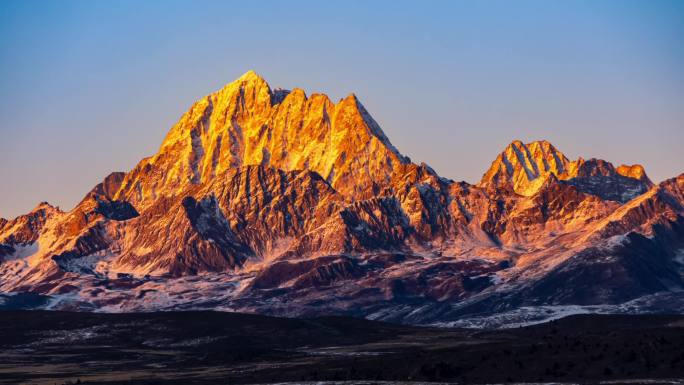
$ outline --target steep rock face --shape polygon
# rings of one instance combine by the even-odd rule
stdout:
[[[251,247],[258,256],[267,258],[285,250],[293,240],[325,223],[333,213],[339,210],[343,198],[319,175],[310,171],[285,171],[265,166],[246,166],[226,173],[225,182],[214,183],[207,188],[216,194],[220,206],[225,213],[232,229],[237,233],[240,240]]]
[[[57,208],[52,206],[46,202],[42,202],[29,213],[19,216],[10,221],[3,219],[0,222],[0,263],[7,259],[12,259],[17,256],[22,257],[31,252],[46,224],[53,217],[57,216],[62,212]]]
[[[60,251],[58,260],[64,269],[69,270],[74,266],[79,270],[107,276],[115,273],[138,274],[169,274],[173,276],[203,272],[230,271],[241,267],[248,259],[256,261],[282,252],[296,237],[326,221],[340,199],[337,193],[317,174],[307,171],[286,171],[260,166],[247,166],[227,171],[205,186],[193,185],[174,198],[161,197],[139,214],[121,217],[102,214],[102,204],[116,202],[127,207],[127,202],[106,200],[97,187],[73,210],[57,220],[53,226],[61,235],[62,244],[52,248],[50,252]],[[77,239],[83,247],[64,250],[65,244],[72,244]]]
[[[94,194],[102,196],[109,199],[113,199],[114,196],[121,186],[122,183],[126,176],[126,173],[122,172],[114,172],[105,177],[104,181],[97,185],[91,190],[90,194]]]
[[[406,239],[412,231],[408,220],[397,199],[393,197],[383,197],[355,202],[337,211],[321,226],[306,234],[296,242],[287,254],[288,259],[309,254],[332,253],[356,253],[369,251],[402,249]]]
[[[580,158],[574,161],[569,161],[566,156],[546,141],[537,141],[525,144],[520,141],[514,141],[495,159],[490,168],[483,176],[479,185],[485,187],[489,186],[496,189],[510,189],[523,196],[532,196],[545,184],[547,179],[551,176],[568,183],[585,192],[599,196],[603,199],[625,202],[647,191],[653,185],[641,165],[627,166],[623,165],[616,169],[611,163],[604,160],[594,158],[587,160]]]
[[[684,173],[674,178],[669,179],[653,187],[647,192],[627,203],[619,207],[599,223],[592,234],[598,237],[604,238],[628,233],[634,231],[651,237],[654,233],[654,226],[670,227],[672,223],[677,221],[684,213]]]
[[[565,182],[575,186],[582,191],[597,195],[604,199],[622,202],[626,202],[646,192],[653,184],[646,175],[642,167],[638,165],[632,166],[621,166],[617,169],[609,162],[598,159],[585,160],[581,158],[574,162],[576,171]]]
[[[605,201],[594,195],[587,194],[572,186],[559,181],[551,174],[546,181],[533,196],[518,200],[510,210],[505,231],[500,236],[509,242],[530,243],[543,238],[552,238],[557,234],[580,230],[608,215],[619,206],[616,202]]]
[[[671,246],[658,240],[653,240],[636,233],[630,233],[611,247],[600,246],[587,248],[562,264],[550,272],[521,294],[526,300],[527,304],[572,304],[588,305],[621,303],[647,293],[667,291],[672,288],[680,288],[684,283],[684,277],[680,272],[681,268],[673,258]],[[676,225],[673,235],[679,240],[684,236],[682,222]],[[559,286],[557,282],[564,282],[566,287]]]
[[[544,182],[549,175],[559,176],[569,174],[570,161],[552,145],[546,141],[537,141],[525,144],[517,140],[507,146],[504,150],[494,161],[487,172],[482,177],[480,185],[492,185],[496,187],[509,186],[517,193],[524,196],[532,196]]]
[[[123,240],[114,246],[120,256],[114,264],[114,271],[140,272],[138,274],[169,274],[176,277],[185,274],[195,274],[201,271],[229,271],[238,267],[253,253],[248,247],[240,242],[232,231],[214,196],[209,196],[199,199],[189,196],[180,200],[160,199],[142,215],[116,231],[123,231]]]
[[[35,241],[48,220],[53,216],[61,212],[59,209],[52,206],[46,202],[42,202],[29,213],[18,217],[9,221],[5,220],[4,223],[0,223],[0,243],[11,245],[16,244],[27,244]]]
[[[237,80],[194,104],[171,130],[156,155],[143,161],[127,175],[115,197],[132,202],[136,207],[147,205],[159,196],[169,196],[189,185],[206,183],[226,170],[249,165],[264,165],[288,171],[306,169],[318,173],[340,193],[351,199],[362,199],[371,197],[388,184],[393,172],[408,163],[408,159],[400,155],[354,95],[350,95],[334,105],[325,95],[317,94],[307,97],[301,89],[276,95],[265,81],[253,72],[248,72]]]

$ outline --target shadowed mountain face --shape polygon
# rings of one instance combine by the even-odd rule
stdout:
[[[640,165],[616,167],[601,159],[571,161],[546,140],[526,144],[515,140],[499,155],[477,185],[443,179],[425,164],[414,164],[396,149],[354,94],[334,103],[321,93],[308,96],[301,90],[275,91],[252,71],[198,101],[173,126],[156,154],[143,160],[129,173],[113,173],[92,189],[76,207],[66,213],[43,202],[31,212],[11,220],[0,220],[0,278],[1,302],[24,306],[16,293],[33,293],[30,305],[56,309],[120,311],[186,309],[225,309],[294,316],[329,314],[344,314],[414,323],[451,322],[467,316],[513,311],[531,306],[618,306],[632,300],[648,311],[681,310],[681,301],[658,300],[684,288],[684,174],[654,186]]]

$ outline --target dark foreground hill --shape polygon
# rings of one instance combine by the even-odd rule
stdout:
[[[0,311],[0,383],[62,384],[68,383],[135,384],[225,384],[326,381],[415,382],[432,381],[468,383],[544,382],[614,383],[629,380],[654,380],[672,383],[684,377],[684,316],[648,315],[578,315],[545,324],[514,329],[491,330],[423,328],[341,317],[306,319],[289,319],[221,312],[182,312],[110,314],[33,311]]]

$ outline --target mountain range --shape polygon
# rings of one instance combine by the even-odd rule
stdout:
[[[570,160],[548,141],[512,142],[496,157],[478,184],[456,182],[440,176],[426,164],[417,164],[399,152],[353,93],[334,104],[326,94],[307,95],[302,89],[273,89],[252,70],[226,86],[194,103],[171,129],[156,154],[140,161],[131,171],[111,173],[68,212],[43,202],[29,213],[0,223],[0,304],[15,306],[105,312],[168,310],[215,309],[297,317],[338,314],[417,324],[470,325],[502,325],[546,319],[570,312],[684,312],[684,173],[654,185],[641,165],[614,165],[600,158]]]

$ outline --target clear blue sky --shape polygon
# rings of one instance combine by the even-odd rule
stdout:
[[[310,92],[324,92],[336,99],[355,92],[397,147],[417,162],[424,161],[448,178],[476,182],[499,151],[512,140],[548,139],[570,157],[601,157],[615,163],[642,163],[655,182],[684,172],[684,1],[416,1],[412,2],[390,1],[239,1],[0,1],[0,217],[9,218],[28,211],[42,199],[69,209],[110,171],[129,169],[156,151],[167,131],[192,102],[253,68],[275,87],[301,87]]]

